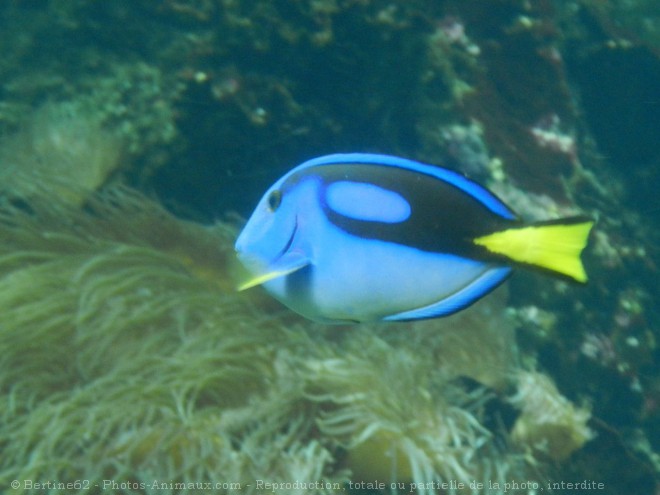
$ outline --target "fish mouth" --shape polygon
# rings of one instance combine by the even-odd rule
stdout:
[[[262,267],[267,264],[261,256],[247,252],[246,253],[245,246],[241,246],[240,236],[234,247],[237,258],[249,269]],[[280,259],[291,247],[298,229],[297,215],[294,221],[294,226],[291,234],[284,246],[272,259],[271,263]]]
[[[263,258],[249,253],[243,253],[237,250],[237,256],[241,262],[254,276],[237,287],[237,291],[242,291],[257,285],[261,285],[271,280],[285,276],[302,268],[308,264],[308,260],[300,253],[290,251],[298,229],[297,217],[296,217],[293,229],[289,238],[282,249],[278,253],[270,262],[264,262]]]
[[[245,256],[245,263],[250,263],[250,259],[257,260],[252,266],[245,266],[255,275],[250,279],[245,281],[236,288],[239,292],[288,275],[301,269],[309,265],[309,260],[301,250],[290,250],[298,228],[298,223],[296,219],[296,224],[286,244],[274,260],[264,267],[262,260],[258,260],[255,256]],[[260,265],[258,269],[252,269],[256,265]]]

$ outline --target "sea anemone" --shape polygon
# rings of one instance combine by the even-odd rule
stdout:
[[[442,483],[462,484],[463,492],[469,492],[470,482],[494,480],[503,482],[508,477],[525,475],[525,467],[521,457],[499,444],[498,432],[490,431],[484,424],[486,405],[493,394],[485,387],[470,388],[455,380],[454,371],[437,362],[433,352],[410,346],[395,346],[374,335],[373,329],[361,329],[351,336],[350,343],[335,356],[311,360],[307,363],[307,395],[320,406],[318,425],[323,436],[340,444],[347,452],[345,462],[350,469],[352,480],[380,480],[403,491],[413,487],[418,493],[435,493]]]
[[[561,411],[583,418],[540,374],[521,375],[512,327],[503,310],[503,291],[452,318],[405,324],[330,327],[305,321],[255,291],[238,293],[234,289],[233,227],[221,224],[209,227],[179,220],[152,201],[127,188],[116,186],[87,195],[82,208],[76,202],[60,201],[36,180],[30,193],[22,199],[15,192],[0,194],[0,371],[0,485],[15,480],[94,480],[91,492],[144,493],[155,479],[164,481],[158,489],[194,492],[196,483],[225,482],[217,490],[262,493],[268,482],[290,493],[332,493],[356,480],[376,479],[422,493],[475,491],[468,483],[536,478],[529,460],[539,453],[536,440],[549,437],[548,424],[567,432]],[[503,402],[510,386],[519,389],[510,401],[522,412],[512,434],[493,418],[492,402]],[[543,385],[543,394],[515,376],[530,376]],[[454,480],[466,486],[446,490],[435,484]],[[554,422],[544,420],[544,410],[557,411]]]
[[[539,458],[548,457],[556,461],[564,460],[595,436],[586,424],[592,415],[587,407],[577,407],[561,395],[549,377],[537,372],[521,372],[518,377],[517,393],[510,400],[512,404],[522,411],[514,426],[511,435],[513,442],[534,453]]]
[[[80,102],[47,103],[29,117],[17,133],[5,137],[0,144],[0,180],[7,189],[24,196],[36,194],[33,185],[50,184],[50,194],[71,202],[79,204],[89,192],[97,189],[120,166],[122,155],[122,144],[117,135],[103,128],[97,113]]]

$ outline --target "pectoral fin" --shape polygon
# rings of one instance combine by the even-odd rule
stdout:
[[[242,291],[267,282],[274,279],[290,274],[301,269],[310,264],[309,258],[301,252],[288,252],[267,267],[264,273],[257,275],[238,286],[236,290]]]

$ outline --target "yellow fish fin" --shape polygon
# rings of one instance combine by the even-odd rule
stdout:
[[[543,268],[571,278],[582,283],[586,282],[588,278],[580,257],[582,251],[587,244],[589,233],[595,221],[582,217],[575,217],[504,230],[474,239],[474,243],[484,247],[491,252],[506,256],[510,260]]]
[[[276,278],[286,275],[288,273],[285,271],[273,271],[252,278],[241,284],[237,287],[237,291],[243,291],[256,286],[264,283]]]
[[[310,264],[309,259],[302,254],[297,252],[293,252],[284,254],[278,261],[271,265],[267,271],[248,280],[237,287],[237,291],[242,291],[292,273],[303,268]]]

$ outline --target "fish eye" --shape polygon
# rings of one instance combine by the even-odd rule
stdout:
[[[267,201],[268,203],[268,209],[272,212],[276,211],[280,204],[282,195],[280,190],[275,190],[270,193],[270,194]]]

